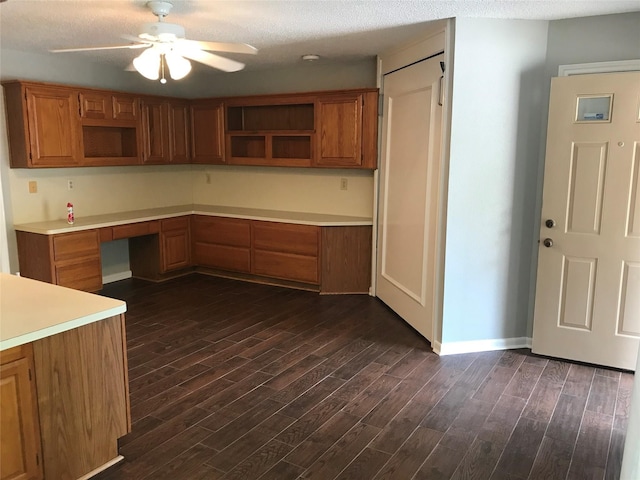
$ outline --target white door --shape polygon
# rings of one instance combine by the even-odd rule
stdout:
[[[379,218],[378,223],[377,296],[429,340],[433,340],[433,321],[436,231],[442,108],[439,104],[442,54],[385,75],[382,137],[381,148]]]
[[[625,369],[634,370],[640,335],[640,178],[640,72],[610,74],[584,75],[556,78],[552,79],[546,154],[533,339],[533,349],[535,353]]]

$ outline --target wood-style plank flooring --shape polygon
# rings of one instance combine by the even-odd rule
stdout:
[[[105,286],[102,294],[126,300],[130,390],[133,430],[119,442],[126,460],[97,476],[99,480],[298,479],[493,479],[618,479],[633,381],[633,374],[534,356],[527,350],[489,352],[439,357],[432,352],[429,345],[380,301],[365,295],[331,296],[194,274],[160,284],[130,279]]]

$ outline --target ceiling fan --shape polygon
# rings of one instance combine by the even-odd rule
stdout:
[[[54,53],[118,49],[144,49],[140,55],[133,60],[133,68],[146,78],[166,83],[165,68],[168,69],[170,77],[175,80],[183,79],[191,70],[189,59],[226,72],[238,71],[244,68],[244,64],[209,52],[211,51],[250,54],[257,54],[258,50],[250,45],[242,43],[223,43],[191,40],[185,39],[185,29],[180,25],[163,21],[173,6],[171,2],[154,0],[147,2],[147,6],[158,18],[158,22],[144,23],[138,36],[122,35],[121,37],[133,43],[125,45],[55,49],[49,51]]]

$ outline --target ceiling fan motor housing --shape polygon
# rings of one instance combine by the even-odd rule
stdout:
[[[173,6],[172,3],[165,1],[152,0],[152,1],[147,2],[147,7],[151,10],[153,14],[159,17],[166,17],[170,12]]]
[[[164,22],[153,22],[151,23],[145,23],[142,25],[139,37],[147,40],[170,41],[179,38],[185,38],[185,30],[181,25]]]

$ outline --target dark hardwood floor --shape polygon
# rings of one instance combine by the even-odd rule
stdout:
[[[520,479],[616,479],[619,475],[633,380],[633,374],[537,357],[526,350],[490,352],[438,357],[426,342],[378,300],[364,295],[321,296],[313,293],[193,274],[160,284],[130,279],[105,286],[102,294],[126,300],[130,389],[133,429],[119,444],[125,460],[95,478],[102,480],[141,479],[278,479]]]

